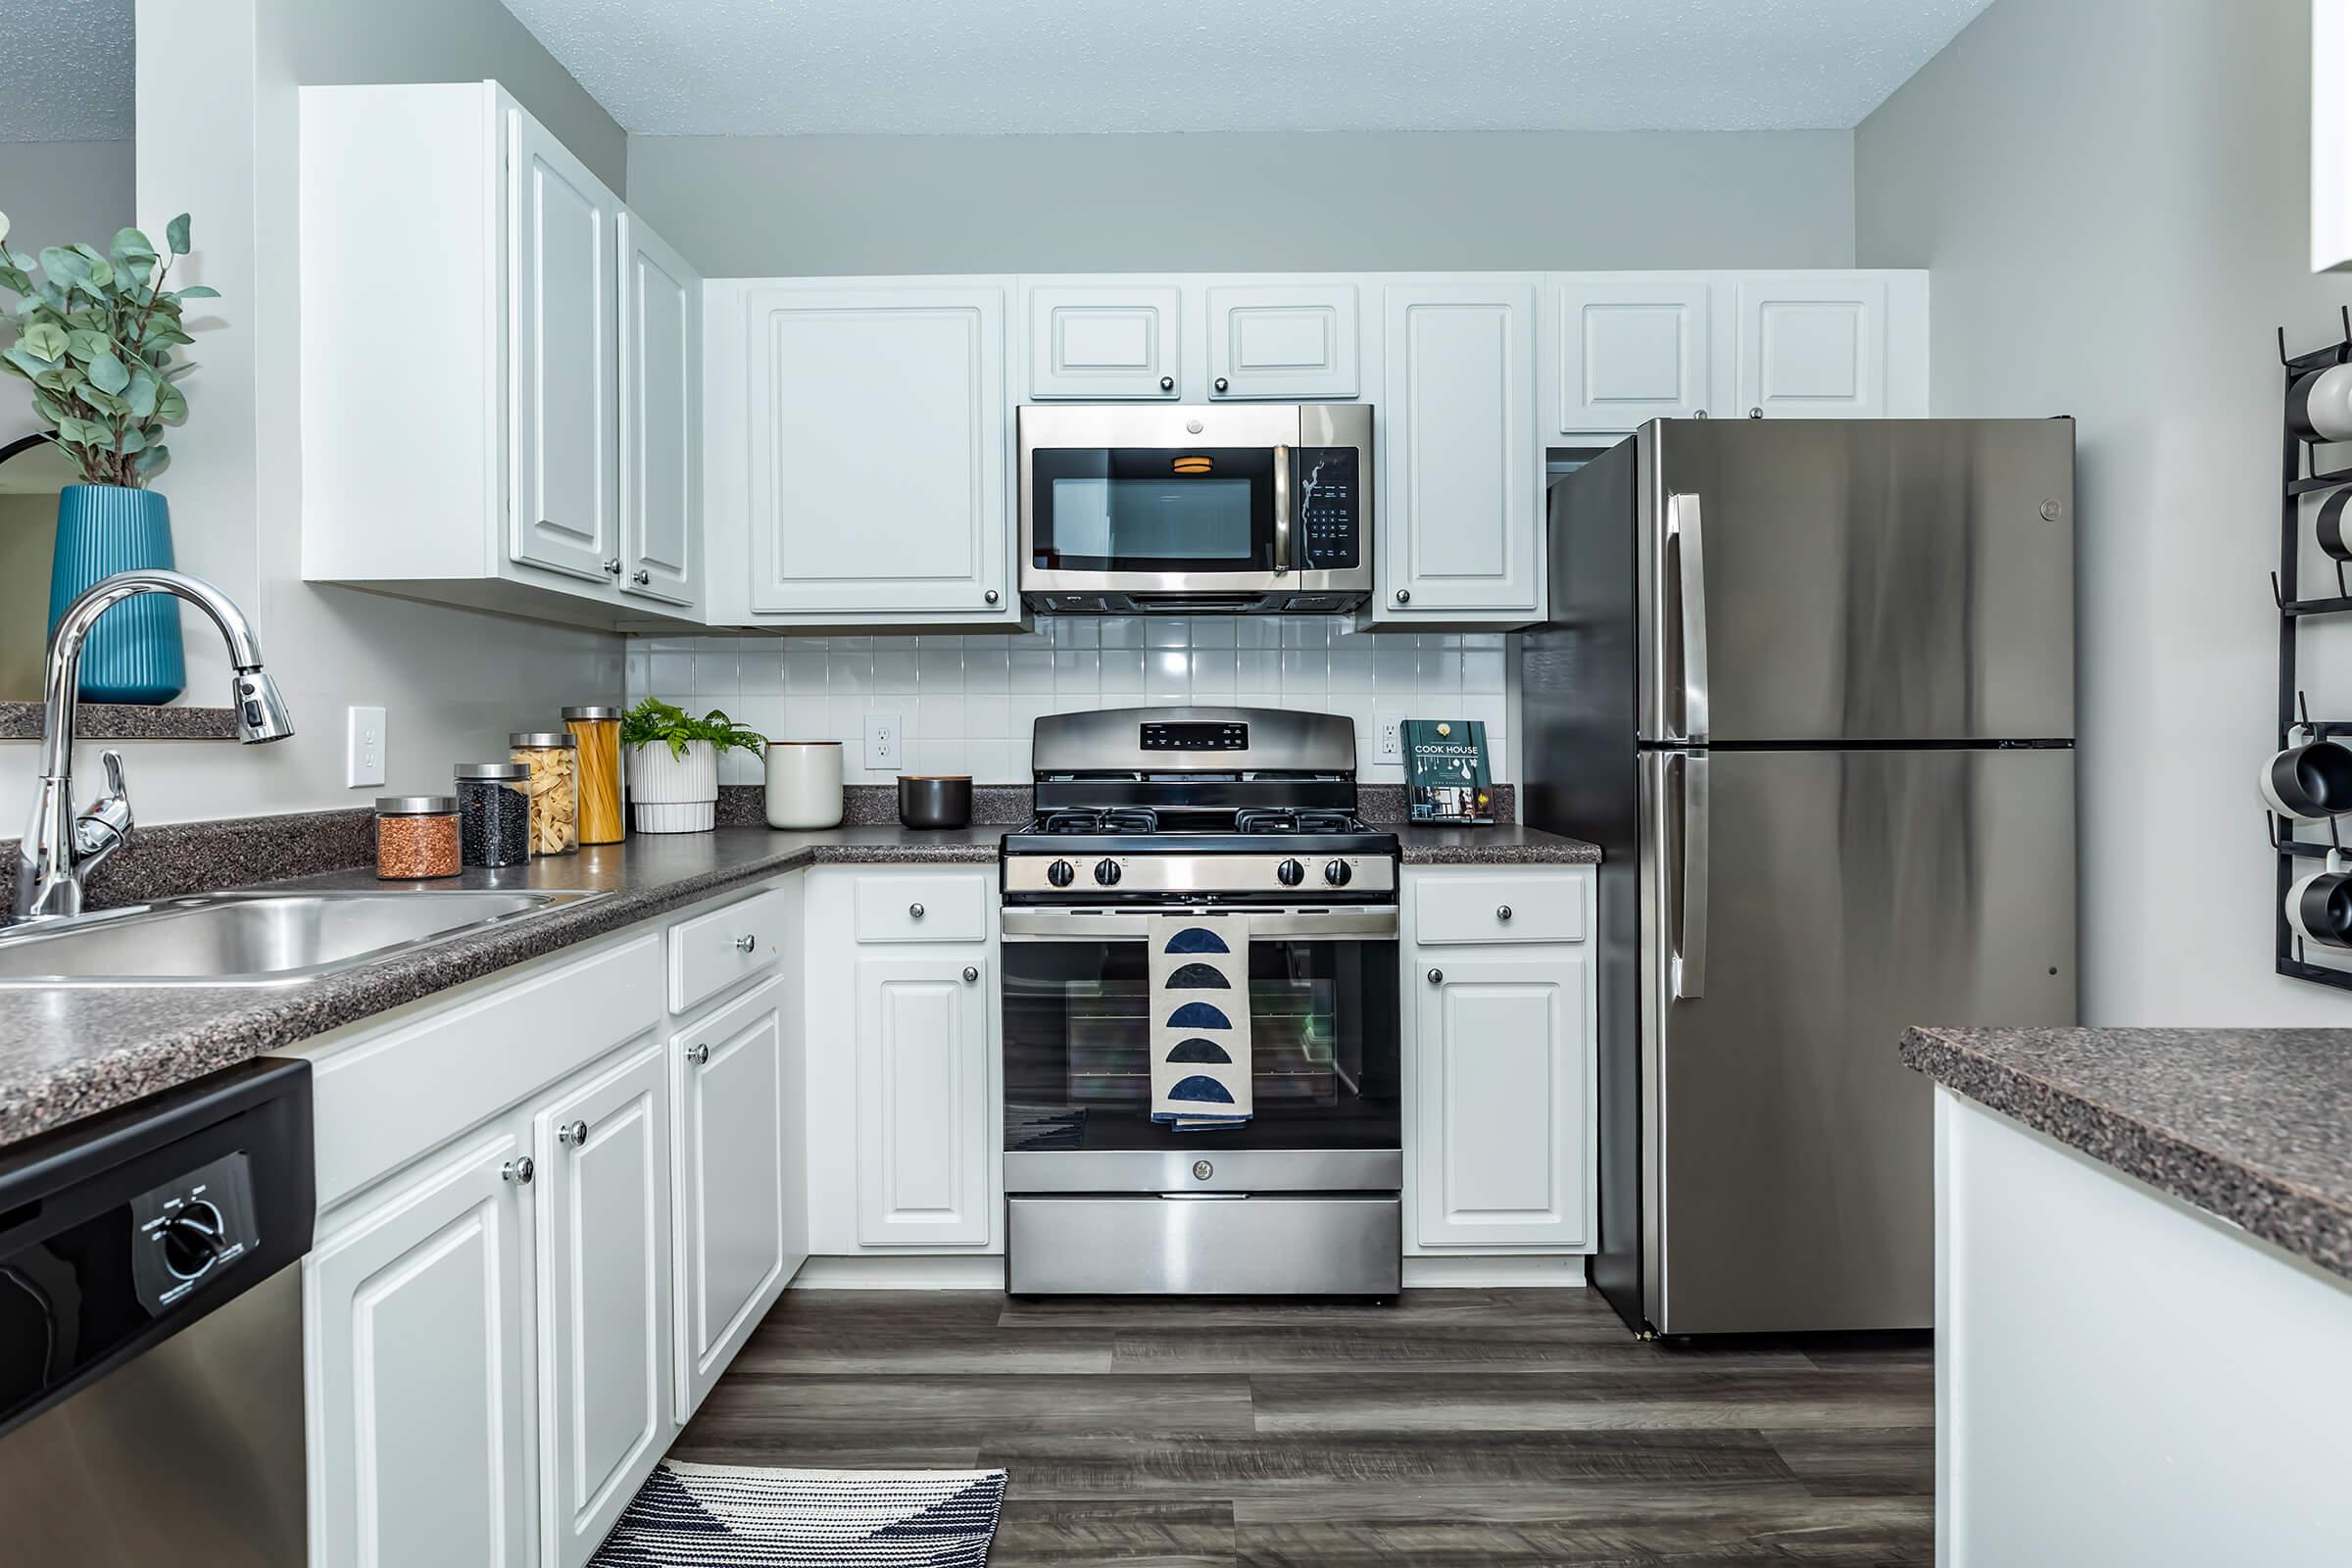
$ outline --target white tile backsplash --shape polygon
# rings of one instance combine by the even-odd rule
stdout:
[[[900,715],[907,771],[967,772],[981,783],[1027,783],[1035,719],[1054,711],[1193,702],[1343,713],[1357,725],[1360,774],[1367,782],[1401,783],[1401,768],[1371,757],[1373,726],[1380,711],[1475,719],[1487,724],[1491,761],[1498,781],[1510,781],[1507,742],[1511,716],[1502,634],[1363,633],[1326,617],[1038,617],[1033,634],[672,638],[632,642],[624,664],[629,698],[657,695],[699,711],[714,707],[774,737],[843,741],[848,783],[888,783],[892,774],[862,768],[863,722],[870,711]],[[760,775],[757,760],[733,753],[721,780],[756,784]]]

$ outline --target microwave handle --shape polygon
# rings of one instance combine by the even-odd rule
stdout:
[[[1292,523],[1291,507],[1291,447],[1277,444],[1273,450],[1274,575],[1285,575],[1290,571]]]

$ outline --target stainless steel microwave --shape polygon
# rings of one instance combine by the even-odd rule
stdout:
[[[1021,549],[1020,592],[1031,609],[1063,613],[1341,612],[1360,606],[1372,588],[1373,409],[1366,405],[1026,405],[1017,410]]]

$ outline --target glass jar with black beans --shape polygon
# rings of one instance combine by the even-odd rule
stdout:
[[[531,769],[527,764],[512,761],[459,763],[454,771],[461,810],[461,847],[464,863],[470,866],[501,867],[523,863],[531,854],[530,802],[528,790]]]

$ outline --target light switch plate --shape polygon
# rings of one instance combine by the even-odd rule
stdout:
[[[900,715],[893,713],[868,713],[865,718],[864,766],[869,770],[895,770],[902,766],[902,736]]]
[[[347,786],[353,788],[382,786],[386,779],[385,742],[386,728],[386,710],[380,707],[352,707],[347,710]]]
[[[1385,762],[1402,762],[1401,727],[1405,717],[1401,712],[1389,711],[1376,713],[1375,760]]]

